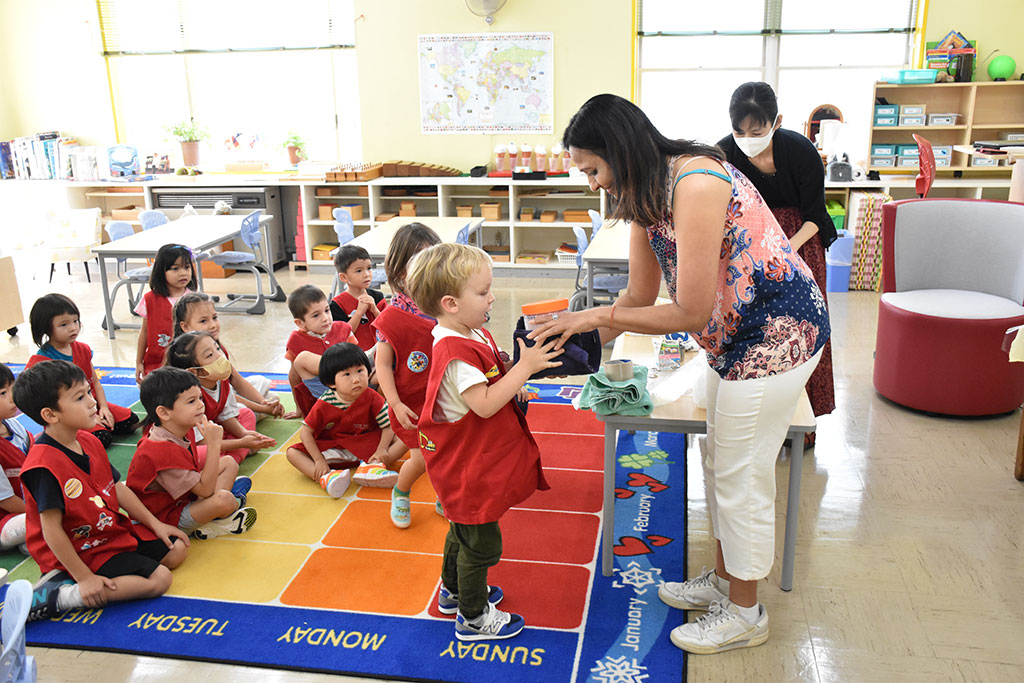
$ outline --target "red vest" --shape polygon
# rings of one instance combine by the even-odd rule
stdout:
[[[368,316],[364,314],[361,321],[358,330],[354,333],[359,346],[366,352],[373,347],[376,342],[375,335]],[[351,320],[351,316],[358,305],[358,300],[346,291],[336,296],[333,300]],[[383,299],[375,305],[381,311],[386,307],[386,303]]]
[[[20,476],[21,470],[26,458],[26,453],[5,438],[0,438],[0,465],[3,469],[3,472],[9,481],[15,495],[23,498]],[[29,447],[31,448],[33,441],[33,437],[29,433]]]
[[[161,521],[172,526],[177,526],[183,509],[189,503],[197,499],[190,491],[176,500],[161,488],[148,489],[161,471],[172,469],[200,471],[199,461],[193,449],[186,449],[175,443],[168,441],[152,440],[146,437],[140,440],[127,472],[126,484],[139,498],[146,507]]]
[[[144,374],[148,374],[157,368],[163,366],[166,350],[173,338],[172,307],[168,298],[148,290],[144,296],[147,314],[146,320],[147,330],[146,348],[143,359]]]
[[[223,410],[225,406],[231,391],[230,380],[222,380],[218,382],[218,400],[214,400],[207,389],[201,386],[201,394],[205,408],[205,415],[208,420],[217,422],[217,418]]]
[[[90,389],[95,397],[96,394],[96,374],[92,362],[92,350],[86,343],[71,341],[72,351],[72,362],[85,373]],[[108,402],[108,406],[113,416],[115,423],[124,421],[131,417],[131,412],[128,408]],[[38,363],[54,359],[38,354],[33,354],[26,364],[26,369]],[[98,425],[93,431],[105,429],[102,425]]]
[[[351,327],[347,322],[335,321],[326,336],[322,339],[300,330],[294,330],[287,340],[285,357],[291,362],[302,351],[309,351],[317,355],[322,355],[327,348],[337,343],[349,341],[352,336]]]
[[[393,373],[397,392],[403,403],[416,413],[421,414],[427,387],[433,341],[431,331],[437,323],[391,305],[383,311],[371,325],[379,330],[393,349],[394,361]],[[418,430],[407,430],[398,421],[389,406],[390,426],[408,447],[418,448]]]
[[[96,437],[86,431],[79,431],[76,438],[89,459],[90,472],[86,473],[74,464],[71,459],[55,447],[37,443],[31,448],[22,468],[22,476],[32,469],[45,469],[54,475],[63,493],[65,510],[62,519],[62,527],[82,561],[94,572],[114,555],[136,550],[138,542],[132,531],[131,520],[120,511],[110,464],[103,446]],[[27,544],[31,556],[38,564],[42,573],[57,569],[64,569],[48,546],[43,536],[38,508],[27,486],[22,488],[25,492]]]
[[[304,422],[312,430],[318,447],[321,451],[333,448],[343,448],[348,450],[361,460],[367,461],[380,444],[381,430],[376,421],[376,417],[385,404],[384,398],[372,388],[367,388],[348,409],[342,410],[321,399],[316,401],[309,413],[305,416]],[[301,441],[293,446],[303,452],[307,452]]]
[[[490,418],[484,419],[471,410],[457,422],[445,422],[436,401],[439,388],[447,367],[452,360],[463,360],[480,369],[492,386],[505,374],[493,337],[484,329],[489,346],[459,337],[446,337],[438,340],[434,347],[424,407],[418,424],[421,434],[420,445],[430,479],[450,521],[462,524],[482,524],[496,521],[511,507],[525,500],[536,491],[550,488],[543,475],[539,449],[516,402],[511,400]]]

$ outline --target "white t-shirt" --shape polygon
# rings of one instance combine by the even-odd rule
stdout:
[[[229,393],[221,413],[216,416],[216,421],[219,423],[238,416],[240,412],[234,390],[226,381],[224,385]],[[218,383],[217,387],[211,390],[201,385],[201,389],[212,398],[214,402],[218,402],[220,399],[219,395],[221,383]]]
[[[470,411],[470,407],[462,397],[462,392],[475,385],[487,382],[487,378],[480,369],[465,361],[455,359],[447,367],[438,391],[436,402],[447,422],[456,422]],[[456,331],[443,327],[440,323],[432,329],[435,347],[439,340],[448,337],[458,337],[485,345],[490,350],[490,346],[482,332],[474,329],[469,337]]]

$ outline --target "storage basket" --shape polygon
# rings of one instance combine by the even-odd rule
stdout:
[[[558,263],[562,265],[576,265],[576,260],[577,254],[559,251],[555,251]]]

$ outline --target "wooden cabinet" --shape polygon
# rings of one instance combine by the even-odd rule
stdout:
[[[925,116],[944,113],[961,114],[954,125],[872,126],[869,141],[869,158],[874,145],[916,145],[912,136],[915,132],[929,141],[934,146],[970,145],[973,141],[997,139],[1000,133],[1024,133],[1024,81],[1002,82],[943,83],[916,85],[901,85],[876,83],[874,90],[875,103],[879,97],[894,105],[926,105]],[[953,151],[949,166],[938,166],[936,170],[940,175],[948,172],[1010,175],[1010,168],[1004,162],[996,166],[973,166],[968,154]],[[868,169],[885,173],[917,173],[917,167],[892,167],[871,165]]]

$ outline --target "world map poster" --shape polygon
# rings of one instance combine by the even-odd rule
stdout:
[[[427,134],[459,134],[519,132],[553,134],[553,33],[488,33],[484,34],[435,34],[419,36],[419,59],[422,133]]]

